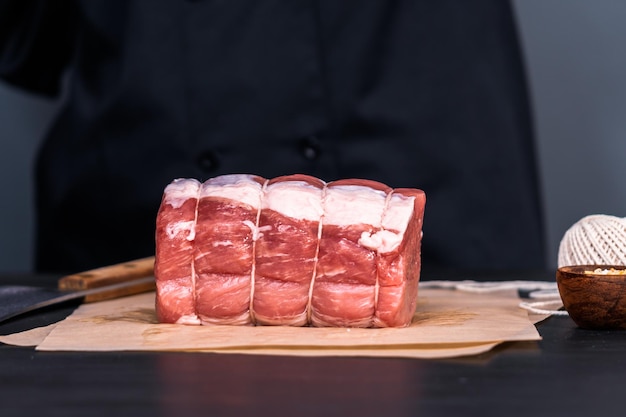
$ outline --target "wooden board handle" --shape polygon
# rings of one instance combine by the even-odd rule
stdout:
[[[102,267],[66,276],[61,278],[58,283],[58,288],[62,290],[82,290],[95,288],[135,280],[153,275],[155,257],[148,257],[140,259]],[[155,290],[155,282],[144,283],[129,286],[124,288],[112,290],[86,296],[84,302],[92,302],[115,298]]]

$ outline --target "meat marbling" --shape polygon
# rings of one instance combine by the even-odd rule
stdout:
[[[254,324],[299,326],[400,327],[410,325],[416,306],[420,267],[420,250],[425,201],[425,194],[419,189],[393,189],[381,183],[362,179],[340,180],[327,183],[315,177],[299,174],[268,180],[255,175],[233,174],[216,177],[201,183],[193,179],[179,179],[166,186],[156,222],[156,250],[157,312],[160,322],[188,324]]]

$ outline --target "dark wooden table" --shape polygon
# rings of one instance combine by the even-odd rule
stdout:
[[[319,358],[163,352],[159,353],[124,352],[100,353],[74,352],[38,352],[33,349],[0,344],[0,416],[177,416],[197,415],[208,416],[472,416],[566,416],[605,417],[626,415],[626,331],[590,331],[577,328],[570,318],[553,316],[537,326],[543,340],[538,342],[506,343],[487,353],[470,357],[440,360],[419,360],[364,358]],[[68,315],[77,306],[76,302],[26,315],[0,325],[1,335],[54,322]],[[40,276],[0,277],[0,283],[42,284],[45,278]],[[508,276],[498,275],[499,279],[536,279],[537,275],[518,273]],[[538,277],[549,279],[553,277],[547,273]]]

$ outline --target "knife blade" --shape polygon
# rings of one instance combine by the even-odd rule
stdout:
[[[136,260],[98,268],[66,276],[59,279],[57,288],[52,288],[16,285],[8,285],[0,286],[0,322],[34,310],[75,299],[83,298],[83,302],[94,302],[155,290],[154,265],[154,257],[149,257]]]

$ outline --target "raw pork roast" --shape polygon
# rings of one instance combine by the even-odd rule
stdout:
[[[255,175],[235,174],[216,177],[201,183],[194,179],[177,179],[166,187],[156,221],[156,254],[155,273],[157,288],[156,309],[159,320],[166,323],[207,324],[372,327],[399,327],[409,325],[415,312],[420,268],[420,249],[425,201],[425,192],[415,189],[392,189],[381,183],[361,179],[341,180],[328,183],[308,175],[291,175],[268,180]]]

